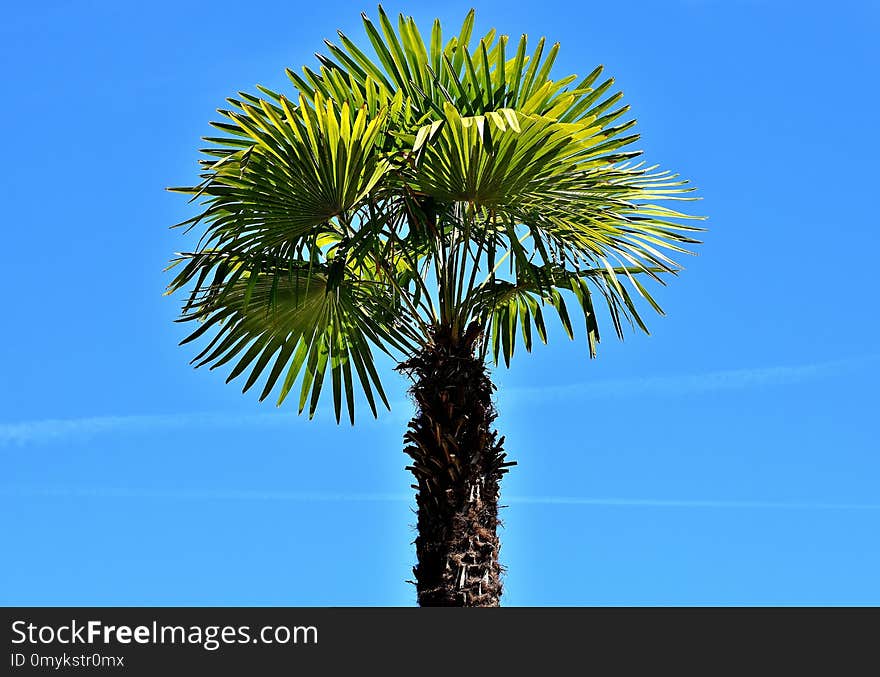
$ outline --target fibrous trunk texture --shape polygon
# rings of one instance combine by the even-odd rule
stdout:
[[[484,361],[474,354],[480,328],[473,324],[462,338],[455,340],[450,332],[442,327],[435,330],[432,341],[418,354],[397,367],[415,381],[410,391],[419,409],[404,437],[405,451],[414,461],[408,468],[416,477],[417,524],[415,580],[419,605],[424,606],[498,606],[502,590],[497,529],[500,478],[514,462],[504,462],[503,441],[491,427],[496,415],[492,400],[494,388]]]

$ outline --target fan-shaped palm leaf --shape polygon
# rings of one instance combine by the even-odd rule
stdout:
[[[205,211],[181,225],[205,224],[199,248],[183,257],[171,291],[195,282],[183,319],[208,319],[197,334],[216,329],[225,337],[197,363],[226,364],[242,353],[233,372],[251,368],[248,386],[266,369],[273,384],[285,366],[302,370],[311,386],[311,403],[317,402],[321,381],[335,354],[353,350],[348,334],[357,332],[361,364],[373,366],[365,345],[405,352],[429,341],[433,327],[447,324],[456,335],[476,321],[489,337],[482,348],[509,363],[519,334],[526,348],[532,346],[532,329],[545,340],[543,308],[551,306],[569,335],[575,335],[565,298],[584,315],[591,356],[595,355],[600,327],[593,296],[598,293],[619,336],[626,322],[647,331],[635,300],[638,296],[659,312],[660,308],[639,277],[661,278],[680,269],[671,256],[694,242],[684,214],[658,204],[668,199],[690,199],[687,182],[654,167],[631,163],[636,135],[610,79],[601,80],[601,66],[582,79],[551,77],[558,45],[546,49],[543,38],[531,50],[524,35],[513,45],[496,31],[473,39],[473,11],[454,35],[445,38],[437,21],[426,40],[411,18],[400,16],[395,25],[380,7],[377,24],[363,17],[373,57],[340,32],[340,45],[329,42],[317,70],[287,71],[298,93],[295,106],[286,96],[261,87],[262,96],[240,93],[217,126],[225,135],[212,138],[200,185],[179,189],[204,202]],[[290,270],[296,269],[295,284],[308,264],[310,297],[290,293]],[[283,323],[296,321],[305,328],[285,336]],[[342,394],[334,388],[335,410],[340,410]]]

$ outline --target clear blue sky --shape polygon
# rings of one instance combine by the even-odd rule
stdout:
[[[880,604],[880,459],[876,431],[880,355],[874,258],[880,239],[871,201],[876,194],[879,4],[699,1],[582,3],[478,2],[477,27],[561,41],[557,74],[586,73],[600,62],[615,76],[639,122],[646,159],[683,173],[699,186],[710,232],[683,275],[658,294],[669,316],[649,318],[653,334],[615,342],[609,327],[597,361],[587,361],[585,342],[557,340],[497,372],[501,430],[518,465],[504,482],[505,604]],[[378,420],[336,427],[325,410],[311,423],[224,383],[222,374],[189,368],[190,350],[175,346],[187,328],[172,323],[178,303],[161,295],[168,278],[161,269],[183,240],[167,227],[195,212],[163,187],[193,182],[200,139],[225,97],[258,84],[285,88],[284,67],[315,63],[312,54],[339,27],[362,42],[358,12],[376,13],[373,4],[254,2],[12,3],[0,24],[2,78],[4,295],[0,400],[0,602],[36,604],[198,604],[413,605],[411,575],[414,514],[400,438],[410,412],[403,379],[385,369],[395,409]],[[429,3],[392,4],[386,9],[411,13],[424,30],[435,14]],[[440,19],[456,28],[470,3],[445,2]]]

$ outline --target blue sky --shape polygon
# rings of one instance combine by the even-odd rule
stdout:
[[[692,178],[704,199],[696,209],[710,216],[705,242],[679,279],[657,294],[668,316],[649,318],[653,334],[615,342],[609,327],[597,360],[587,361],[585,341],[569,342],[551,329],[551,343],[497,371],[499,427],[518,466],[505,478],[502,541],[506,604],[880,604],[880,457],[875,430],[880,354],[872,254],[880,243],[870,203],[875,187],[878,52],[874,46],[880,14],[877,2],[808,3],[721,1],[578,3],[546,1],[539,3],[479,2],[476,26],[561,41],[556,74],[587,73],[600,62],[616,79],[639,122],[645,158]],[[410,605],[414,514],[400,438],[410,411],[403,379],[385,368],[393,412],[337,428],[325,407],[311,423],[224,383],[220,373],[190,369],[174,299],[163,298],[163,266],[183,240],[167,227],[195,212],[163,187],[192,183],[200,138],[225,98],[257,84],[285,88],[283,68],[315,63],[311,54],[339,28],[362,41],[358,14],[375,6],[329,1],[320,3],[18,3],[6,9],[0,31],[5,159],[0,194],[4,206],[5,276],[0,397],[0,604],[195,604]],[[435,14],[430,3],[389,4],[389,13],[405,10],[425,29]],[[440,11],[445,26],[457,26],[470,4],[450,1]]]

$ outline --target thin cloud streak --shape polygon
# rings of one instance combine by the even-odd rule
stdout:
[[[209,500],[232,501],[299,502],[399,502],[408,501],[411,497],[401,494],[371,493],[319,492],[301,492],[256,490],[250,491],[240,490],[189,489],[167,490],[158,490],[141,488],[73,487],[0,487],[0,496],[15,498],[75,498],[98,499],[147,499],[196,501]]]
[[[202,429],[221,430],[231,430],[252,427],[289,425],[306,418],[293,413],[269,412],[260,414],[188,413],[161,415],[138,415],[89,417],[70,419],[49,419],[0,424],[0,448],[28,444],[43,444],[62,441],[90,439],[96,435],[144,433]],[[395,421],[394,414],[387,413],[384,417],[380,413],[379,422]],[[314,418],[332,420],[329,415],[318,412]],[[397,406],[401,408],[406,404],[401,401]]]
[[[51,419],[0,424],[0,446],[9,446],[30,443],[47,443],[72,439],[90,438],[95,435],[108,434],[122,431],[130,433],[157,431],[164,431],[194,427],[227,429],[250,425],[262,425],[285,421],[291,417],[287,414],[280,414],[273,416],[267,414],[251,415],[235,415],[191,413],[187,414],[155,415],[104,416],[69,419]]]
[[[758,387],[794,385],[835,375],[858,366],[863,366],[876,362],[879,356],[872,355],[865,357],[802,365],[727,370],[686,375],[652,376],[640,378],[616,379],[556,385],[528,387],[513,387],[505,389],[505,395],[512,395],[514,400],[524,397],[561,397],[575,395],[579,397],[606,398],[610,396],[632,396],[657,394],[666,396],[696,394],[710,392],[740,390]]]
[[[737,509],[815,510],[880,510],[880,504],[829,503],[825,502],[795,502],[749,501],[694,500],[664,499],[597,498],[574,497],[515,497],[506,502],[514,504],[574,505],[605,507],[651,508]]]
[[[505,388],[503,392],[504,404],[513,404],[524,399],[569,397],[590,398],[660,394],[666,396],[694,394],[716,391],[727,391],[769,386],[786,386],[829,377],[854,368],[876,362],[879,356],[871,355],[866,357],[795,366],[782,366],[720,371],[699,374],[620,379],[547,386]],[[104,416],[68,419],[49,419],[0,424],[0,448],[6,447],[87,439],[97,435],[200,429],[226,430],[261,426],[286,425],[303,418],[293,413],[272,412],[261,414],[190,413],[159,415]],[[409,417],[412,406],[408,400],[392,401],[392,412],[380,414],[379,423],[397,423]],[[316,417],[331,420],[327,413],[319,412]]]
[[[413,499],[411,495],[384,493],[313,492],[217,490],[159,490],[130,488],[0,487],[0,496],[10,498],[134,499],[200,501],[319,502],[408,503]],[[702,500],[680,499],[567,497],[543,496],[513,496],[501,498],[504,505],[547,505],[625,508],[650,508],[748,510],[807,510],[880,511],[880,504],[817,502],[788,502],[744,500]]]

